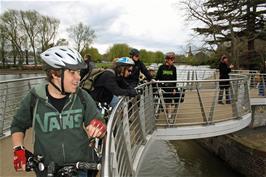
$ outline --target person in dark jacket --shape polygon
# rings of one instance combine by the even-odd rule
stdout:
[[[106,103],[113,107],[118,103],[118,96],[135,96],[137,95],[137,91],[126,82],[125,79],[126,78],[131,74],[134,63],[132,59],[127,57],[121,57],[116,60],[112,69],[107,69],[100,75],[95,79],[94,84],[94,90],[90,93],[94,100],[103,104]]]
[[[29,93],[23,99],[11,125],[12,140],[14,153],[14,167],[16,171],[21,170],[26,170],[25,168],[29,152],[23,144],[26,130],[33,126],[34,144],[34,156],[40,155],[44,157],[45,168],[52,162],[60,166],[70,163],[83,162],[94,162],[95,153],[94,149],[89,147],[89,138],[99,137],[103,137],[106,132],[106,126],[97,109],[95,102],[87,92],[79,88],[78,85],[80,79],[79,70],[86,66],[79,53],[74,49],[64,46],[58,46],[49,49],[41,54],[41,58],[46,64],[46,70],[48,83],[40,84],[31,89]],[[77,177],[86,176],[92,177],[96,175],[94,171],[79,171]],[[47,177],[47,168],[42,171],[36,171],[37,177]]]
[[[229,73],[231,72],[231,68],[235,67],[231,64],[229,64],[229,60],[227,56],[223,54],[220,60],[219,67],[219,79],[229,79]],[[224,104],[223,101],[223,97],[225,91],[226,103],[226,104],[230,104],[231,103],[229,90],[230,86],[230,81],[220,81],[219,84],[219,91],[218,104]]]
[[[86,74],[91,72],[94,67],[95,69],[95,65],[91,58],[91,55],[87,54],[84,55],[84,60],[87,66],[86,68],[80,70],[80,76],[82,81],[83,78]]]
[[[174,52],[168,52],[165,56],[165,63],[159,67],[156,76],[156,80],[163,81],[173,81],[177,80],[177,78],[176,67],[174,66],[175,54]],[[179,99],[178,93],[177,92],[176,83],[163,83],[160,85],[164,92],[163,94],[165,103],[166,103],[166,112],[167,112],[170,119],[171,115],[171,113],[172,107],[171,109],[173,99],[175,103],[178,103]]]
[[[135,64],[133,67],[132,73],[131,74],[126,80],[132,87],[136,87],[139,83],[140,72],[143,73],[147,80],[147,81],[151,81],[152,77],[146,67],[142,61],[140,61],[140,52],[136,49],[132,49],[129,54],[130,56],[130,58],[132,58]]]

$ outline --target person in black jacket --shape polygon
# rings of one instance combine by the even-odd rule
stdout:
[[[135,64],[133,67],[132,73],[131,74],[126,80],[132,87],[136,87],[139,83],[139,79],[140,73],[141,72],[143,73],[147,80],[148,81],[149,81],[153,78],[152,77],[146,67],[142,61],[140,61],[140,52],[136,49],[132,49],[129,54],[130,56],[130,58],[132,58]]]
[[[112,107],[113,107],[117,104],[118,100],[118,96],[135,96],[137,95],[137,91],[126,82],[125,79],[126,78],[131,74],[133,65],[134,65],[134,61],[130,58],[126,57],[121,57],[123,58],[118,58],[115,62],[113,68],[109,69],[106,69],[102,74],[98,76],[94,82],[94,87],[95,89],[90,93],[94,100],[103,104],[106,103]]]
[[[222,55],[221,60],[220,58],[219,71],[220,74],[219,79],[229,79],[229,73],[231,72],[231,68],[235,67],[231,64],[229,64],[229,61],[227,56],[226,55]],[[230,83],[230,81],[220,81],[219,84],[220,92],[219,90],[218,104],[224,104],[223,101],[223,97],[225,91],[226,100],[226,104],[230,104],[231,103],[229,91]]]
[[[84,69],[81,69],[80,71],[81,81],[83,78],[86,74],[91,72],[94,67],[95,69],[95,65],[91,58],[91,55],[87,54],[84,55],[84,60],[87,65],[88,66]]]
[[[168,52],[165,57],[165,63],[159,67],[156,76],[156,80],[163,81],[173,81],[177,80],[177,77],[176,68],[174,65],[175,53],[173,52]],[[163,94],[164,100],[166,104],[166,112],[167,112],[170,119],[171,115],[171,113],[172,107],[171,109],[173,99],[175,103],[178,103],[179,99],[178,93],[177,92],[176,83],[162,83],[161,86],[164,92]]]

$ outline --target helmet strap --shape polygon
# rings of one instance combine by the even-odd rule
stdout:
[[[61,93],[62,95],[66,95],[64,87],[64,69],[61,69]]]
[[[64,69],[61,69],[61,89],[55,84],[51,81],[50,82],[53,86],[53,87],[59,91],[62,95],[66,95],[65,91],[64,90]]]
[[[53,86],[53,87],[59,91],[61,94],[62,92],[58,86],[56,85],[51,81],[50,82]]]

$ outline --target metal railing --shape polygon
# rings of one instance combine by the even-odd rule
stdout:
[[[46,77],[43,76],[39,77],[35,77],[19,79],[8,80],[4,81],[0,81],[0,137],[4,135],[4,131],[5,132],[10,129],[11,122],[16,111],[22,99],[30,89],[33,86],[40,83],[45,81],[44,78]]]
[[[138,163],[140,159],[140,155],[147,145],[155,130],[159,128],[170,128],[186,126],[203,125],[213,125],[220,122],[224,122],[232,120],[237,120],[241,121],[242,117],[250,113],[249,90],[248,85],[248,76],[232,74],[230,81],[230,104],[218,105],[219,85],[219,80],[201,80],[157,82],[143,84],[139,88],[144,92],[140,96],[132,98],[122,98],[112,113],[110,117],[107,130],[108,134],[106,140],[104,167],[102,173],[103,176],[115,177],[120,176],[137,176],[138,170]],[[176,97],[168,97],[166,92],[162,93],[163,85],[168,83],[175,84],[179,86],[178,90],[176,94],[181,97],[175,101]],[[165,101],[170,98],[172,101]],[[182,101],[182,94],[184,96]]]

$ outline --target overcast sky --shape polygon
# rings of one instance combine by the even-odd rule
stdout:
[[[60,20],[60,25],[58,38],[68,38],[65,29],[80,22],[90,26],[94,30],[97,37],[92,45],[94,47],[98,48],[99,52],[103,54],[115,43],[126,43],[131,47],[139,49],[144,48],[148,50],[154,51],[158,50],[164,52],[173,51],[180,54],[184,53],[188,50],[188,46],[191,41],[191,34],[193,33],[185,23],[184,13],[178,7],[179,0],[94,0],[56,1],[46,0],[26,1],[19,0],[15,1],[7,0],[1,0],[0,7],[1,13],[8,9],[27,10],[32,9],[37,10],[40,14],[45,15],[52,16]]]

